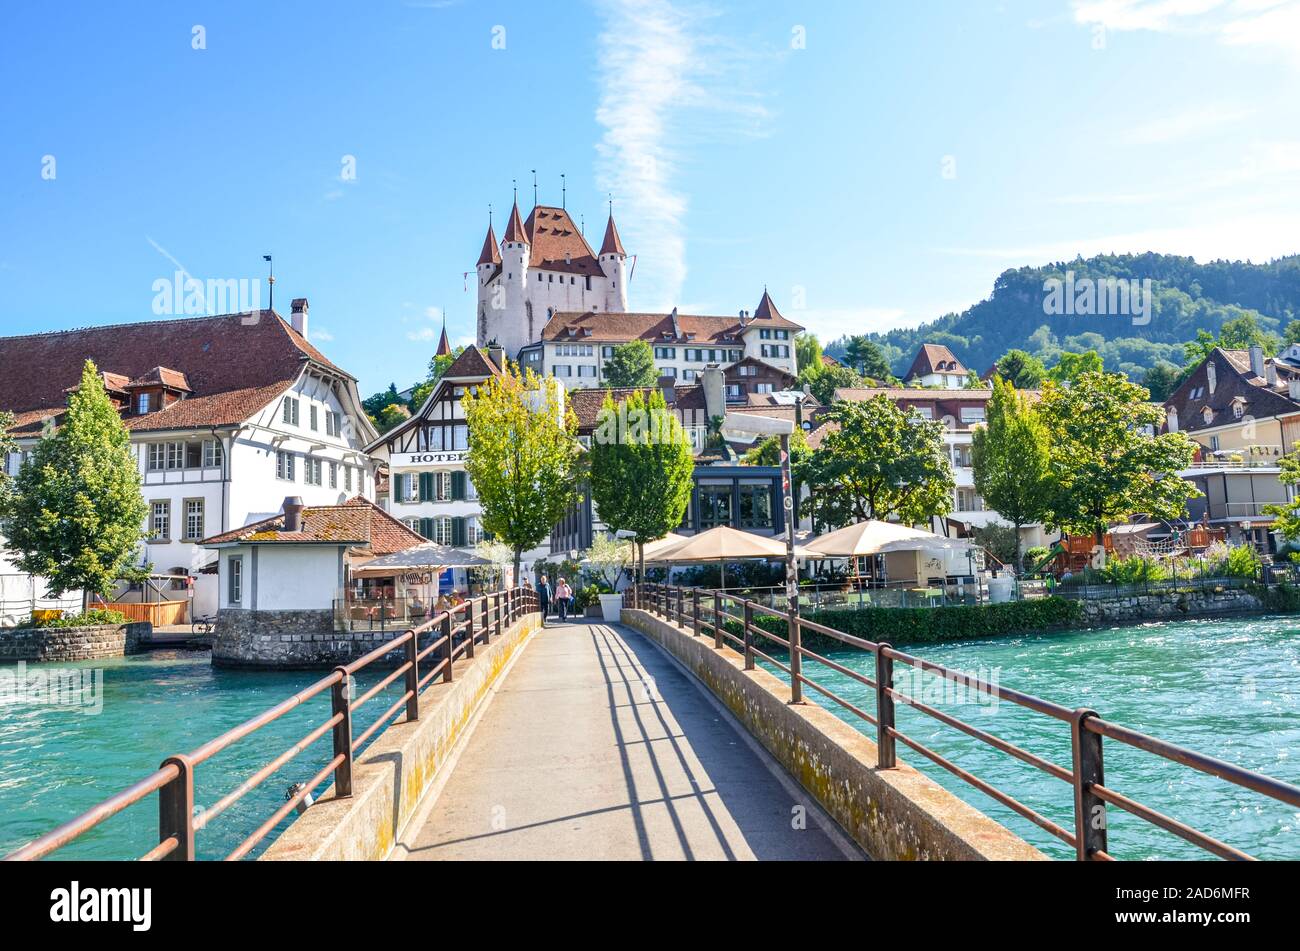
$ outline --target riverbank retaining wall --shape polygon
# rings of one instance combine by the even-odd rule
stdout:
[[[743,656],[726,646],[717,650],[711,638],[699,637],[644,610],[623,610],[622,621],[666,649],[706,686],[787,771],[874,860],[1046,860],[1046,855],[900,760],[895,769],[877,769],[876,743],[813,701],[790,705],[790,687],[763,669],[745,671]]]
[[[17,628],[0,630],[0,662],[67,662],[119,657],[144,651],[152,632],[152,625],[146,622],[66,628],[53,627],[33,628]]]
[[[1206,617],[1264,612],[1269,609],[1259,594],[1249,589],[1229,588],[1215,589],[1210,588],[1154,593],[1135,593],[1128,596],[1080,599],[1078,603],[1083,607],[1083,626],[1123,624],[1154,620],[1174,620],[1191,617]]]
[[[333,610],[264,610],[220,609],[214,629],[212,662],[215,666],[281,669],[331,668],[358,659],[404,632],[404,627],[355,631],[336,631]]]

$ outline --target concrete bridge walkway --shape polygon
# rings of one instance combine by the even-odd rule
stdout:
[[[814,802],[676,664],[640,634],[619,625],[551,622],[522,652],[470,736],[443,787],[417,814],[393,858],[413,860],[488,860],[842,859],[862,856]]]

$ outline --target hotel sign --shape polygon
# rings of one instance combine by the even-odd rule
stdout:
[[[392,455],[390,464],[394,468],[406,468],[424,466],[437,466],[460,465],[464,463],[468,453],[464,450],[456,451],[437,451],[410,453],[396,453]]]

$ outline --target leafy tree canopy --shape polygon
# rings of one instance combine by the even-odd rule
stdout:
[[[141,580],[149,571],[135,564],[149,510],[141,494],[141,478],[126,428],[107,394],[94,362],[86,360],[79,386],[72,393],[60,428],[39,440],[30,459],[22,465],[6,508],[8,544],[21,571],[44,577],[56,597],[68,591],[83,590],[107,596],[119,580]]]
[[[1011,349],[997,361],[996,367],[997,375],[1010,383],[1017,389],[1038,389],[1048,374],[1041,360],[1021,349]]]
[[[648,342],[638,339],[615,347],[611,356],[604,365],[605,385],[614,388],[646,388],[656,386],[659,375],[654,360],[653,350]]]

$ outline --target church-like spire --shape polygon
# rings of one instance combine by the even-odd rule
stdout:
[[[600,255],[617,254],[626,257],[626,253],[619,236],[611,211],[608,220],[603,242],[599,253]]]
[[[452,353],[446,329],[445,312],[443,318],[443,323],[440,340],[436,352],[436,356],[446,356]]]
[[[516,201],[512,208],[511,215],[503,239],[505,243],[518,242],[526,244],[530,243],[525,230]]]
[[[500,264],[502,260],[499,251],[498,243],[492,225],[490,224],[477,265],[492,264]]]
[[[766,319],[781,318],[782,316],[773,302],[765,286],[762,298],[753,315],[753,319]]]

